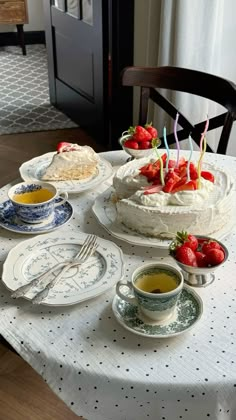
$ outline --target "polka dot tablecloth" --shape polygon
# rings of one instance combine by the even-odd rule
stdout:
[[[175,419],[194,420],[204,419],[231,420],[236,419],[236,242],[236,229],[232,227],[232,232],[223,240],[229,251],[229,257],[226,263],[216,271],[216,281],[206,288],[194,289],[203,299],[203,316],[193,329],[175,337],[162,339],[147,338],[136,335],[123,328],[115,319],[111,307],[115,292],[114,288],[101,296],[73,306],[59,307],[35,306],[25,299],[13,300],[4,285],[0,284],[0,333],[33,368],[40,374],[55,393],[77,414],[89,420],[123,420],[152,419],[171,420]],[[123,251],[125,264],[125,278],[129,279],[133,269],[144,262],[169,258],[166,250],[132,245],[111,236],[97,221],[91,210],[94,199],[110,185],[110,180],[88,192],[69,196],[74,209],[73,218],[68,224],[60,229],[60,233],[73,228],[89,233],[94,233],[119,245]],[[0,229],[0,258],[3,263],[8,252],[13,246],[30,237]],[[236,178],[236,158],[212,154],[206,154],[205,160],[227,170]],[[126,162],[127,155],[122,151],[101,154],[116,167]],[[7,186],[0,190],[1,202],[6,198]]]

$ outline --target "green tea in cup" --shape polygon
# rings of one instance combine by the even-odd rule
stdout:
[[[165,293],[169,292],[173,290],[177,287],[179,283],[177,275],[170,271],[157,269],[159,271],[152,271],[149,273],[144,273],[139,276],[135,282],[136,287],[141,290],[150,293]]]
[[[25,181],[12,186],[8,192],[8,196],[14,209],[16,216],[24,222],[34,224],[43,222],[53,215],[55,207],[60,206],[65,203],[68,197],[67,192],[61,192],[53,185],[51,183],[36,181],[27,182]]]
[[[54,197],[54,193],[45,188],[40,189],[22,193],[14,194],[12,198],[15,202],[23,204],[36,204],[44,202],[49,200]]]
[[[151,320],[159,322],[167,320],[173,315],[179,297],[182,291],[184,281],[182,272],[170,264],[158,263],[147,263],[138,268],[133,272],[131,282],[119,281],[116,286],[116,292],[120,298],[139,307],[141,313]],[[129,293],[125,293],[125,289],[129,288]]]

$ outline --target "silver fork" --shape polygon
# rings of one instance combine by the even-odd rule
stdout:
[[[98,245],[97,246],[96,241],[93,245],[87,248],[87,251],[85,251],[82,257],[78,258],[75,257],[73,261],[64,266],[60,273],[56,275],[56,277],[48,283],[44,289],[40,292],[35,295],[31,302],[34,304],[39,304],[47,297],[50,290],[51,289],[58,283],[68,269],[74,266],[82,265],[95,251],[96,250]]]
[[[81,259],[85,256],[86,256],[88,251],[93,248],[96,243],[96,235],[89,235],[84,242],[80,250],[75,256],[72,260],[68,260],[61,263],[58,263],[42,274],[38,277],[35,278],[25,285],[22,286],[15,290],[11,295],[12,298],[18,298],[24,296],[31,288],[36,286],[40,283],[44,281],[48,276],[50,274],[59,269],[65,268],[72,264],[77,265]],[[62,273],[61,271],[60,274]]]

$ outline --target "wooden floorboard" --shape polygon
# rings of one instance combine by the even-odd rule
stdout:
[[[73,413],[50,389],[41,377],[19,356],[4,346],[4,344],[0,343],[0,420],[77,420],[81,418]]]
[[[18,355],[0,338],[0,420],[77,420],[81,418],[73,413],[51,390],[41,377]],[[18,134],[4,135],[0,136],[0,187],[19,177],[19,167],[23,162],[47,152],[56,150],[56,145],[61,141],[66,141],[83,145],[87,144],[94,148],[97,152],[104,151],[104,148],[96,144],[93,139],[79,128],[51,131]]]

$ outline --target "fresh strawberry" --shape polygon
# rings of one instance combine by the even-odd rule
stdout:
[[[207,258],[205,254],[199,251],[195,251],[195,254],[197,262],[197,266],[200,267],[207,267],[208,265],[208,263]]]
[[[147,124],[145,125],[145,129],[151,134],[153,140],[154,139],[158,138],[158,133],[157,129],[152,126],[152,123]]]
[[[201,171],[201,177],[202,177],[207,180],[213,183],[214,183],[214,176],[211,172],[205,171]]]
[[[185,165],[186,163],[186,161],[184,157],[180,157],[178,164],[178,166],[179,168]]]
[[[160,168],[157,166],[159,165],[151,164],[152,163],[145,165],[145,167],[140,168],[140,173],[147,178],[149,182],[152,181],[154,181],[157,177],[158,179],[160,178],[159,173],[160,175]]]
[[[206,254],[210,251],[208,250],[215,249],[220,249],[221,251],[221,247],[220,245],[217,241],[211,240],[209,241],[204,241],[202,245],[202,251],[205,255]]]
[[[164,192],[168,193],[172,192],[173,189],[178,181],[180,181],[181,178],[173,171],[173,172],[167,174],[168,176],[167,181],[164,186],[163,189]]]
[[[176,164],[176,161],[172,159],[170,159],[168,163],[168,169],[170,169],[175,168]]]
[[[128,131],[128,133],[132,135],[133,139],[138,142],[151,140],[152,138],[151,134],[143,127],[141,126],[137,126],[133,127],[130,127]]]
[[[75,150],[77,149],[72,146],[75,146],[71,143],[65,142],[59,142],[57,146],[57,151],[58,153],[74,150]]]
[[[130,148],[133,149],[139,149],[139,146],[137,142],[131,139],[127,140],[124,143],[124,147]]]
[[[139,149],[148,149],[152,147],[151,142],[149,141],[142,141],[138,143],[139,145]]]
[[[172,192],[173,193],[179,192],[182,191],[192,190],[192,191],[197,189],[197,184],[195,180],[192,180],[188,182],[173,189]]]
[[[185,231],[180,231],[182,232],[177,232],[175,240],[177,244],[184,245],[192,249],[194,251],[196,251],[198,247],[198,241],[195,235],[191,234],[187,234],[189,233]]]
[[[180,178],[184,178],[185,177],[186,179],[187,174],[187,170],[186,166],[180,166],[182,167],[178,169],[178,173],[180,177]]]
[[[194,235],[190,234],[189,235],[186,231],[177,232],[177,233],[175,238],[170,245],[169,250],[170,255],[171,255],[179,261],[183,263],[188,265],[197,266],[197,260],[195,254],[196,249],[197,251],[198,245],[198,241],[197,239]],[[190,251],[183,251],[184,247]],[[182,257],[187,259],[185,261],[189,261],[185,263],[183,258],[182,260]]]
[[[193,234],[189,234],[187,235],[187,239],[184,243],[186,247],[187,246],[191,248],[192,250],[196,251],[198,246],[198,241],[196,237],[197,236],[191,235]]]
[[[195,180],[198,179],[198,173],[196,168],[194,164],[192,163],[194,162],[190,162],[189,170],[190,174],[190,176],[191,180]]]
[[[187,179],[186,175],[185,177],[181,178],[180,179],[175,185],[173,189],[175,190],[180,188],[179,187],[185,184],[186,184],[187,180]]]
[[[160,178],[160,162],[158,159],[157,161],[153,163],[149,163],[139,169],[140,173],[147,178],[149,182],[152,181],[153,183],[156,179],[159,184]],[[161,157],[164,165],[166,161],[167,155],[165,152]]]
[[[202,246],[206,241],[206,239],[199,237],[198,239],[198,243],[200,247],[201,249],[202,247]]]
[[[180,179],[179,174],[175,171],[173,169],[169,171],[168,171],[166,175],[165,176],[165,183],[166,183],[171,179],[172,179],[176,182],[178,182]]]
[[[161,158],[163,162],[163,165],[167,164],[166,163],[167,157],[167,153],[165,153],[161,155]],[[157,162],[159,163],[160,166],[160,164],[159,159]]]
[[[197,266],[197,262],[196,257],[194,251],[190,248],[184,245],[181,245],[176,251],[175,258],[180,262],[183,264],[196,267]]]
[[[207,263],[211,266],[215,266],[223,262],[225,258],[225,254],[224,254],[223,250],[219,249],[213,249],[213,248],[209,250],[208,251],[206,255]]]

